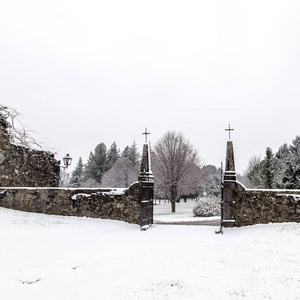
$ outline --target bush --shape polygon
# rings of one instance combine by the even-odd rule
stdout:
[[[197,203],[193,209],[193,213],[195,217],[203,217],[220,216],[221,214],[220,202],[219,201],[203,199],[200,199]]]

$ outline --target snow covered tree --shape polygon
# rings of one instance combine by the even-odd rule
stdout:
[[[293,143],[289,146],[290,154],[286,160],[285,159],[286,164],[286,168],[283,175],[283,179],[282,180],[285,188],[290,189],[300,189],[300,137],[298,134],[295,139],[291,142]]]
[[[72,173],[70,181],[70,184],[78,186],[80,186],[81,182],[83,181],[84,175],[84,168],[82,160],[82,158],[80,157],[76,166],[73,172]]]
[[[286,162],[286,168],[282,180],[285,188],[288,189],[300,189],[300,156],[296,155],[290,155]]]
[[[294,140],[293,140],[291,145],[290,146],[290,152],[295,155],[300,156],[300,137],[298,134]]]
[[[112,167],[104,174],[102,180],[102,184],[101,184],[103,187],[126,188],[128,187],[138,179],[138,171],[136,167],[130,160],[123,157],[119,157]]]
[[[276,156],[277,158],[283,160],[281,159],[285,159],[289,156],[290,152],[289,148],[286,142],[285,144],[284,144],[281,146],[280,147],[276,153]]]
[[[204,189],[208,196],[214,196],[216,197],[220,195],[221,189],[221,185],[220,176],[217,174],[213,174],[208,176]]]
[[[152,169],[154,174],[155,188],[161,192],[159,193],[166,195],[171,203],[172,212],[175,212],[175,204],[182,194],[187,194],[196,190],[199,183],[199,168],[201,165],[198,153],[184,136],[182,133],[177,133],[173,131],[169,131],[155,144],[152,156]]]
[[[275,180],[274,173],[274,156],[271,148],[269,146],[266,150],[266,156],[264,162],[264,173],[265,187],[269,189],[275,188],[274,187]]]
[[[214,196],[218,196],[220,194],[221,184],[221,179],[220,181],[221,174],[221,170],[212,165],[204,165],[200,170],[200,179],[199,184],[200,190],[202,195]]]
[[[262,188],[266,187],[265,186],[264,182],[264,163],[259,156],[257,156],[253,155],[250,159],[248,163],[248,166],[246,170],[246,173],[249,179],[249,180],[253,187]]]
[[[87,162],[85,170],[87,179],[90,178],[94,179],[97,183],[101,183],[101,180],[104,173],[108,170],[107,159],[107,149],[105,143],[101,143],[96,146],[96,147],[93,154],[92,151],[89,156],[88,162]]]
[[[288,146],[286,143],[279,147],[278,151],[276,152],[276,156],[274,156],[271,149],[267,147],[266,156],[263,160],[255,156],[250,159],[249,164],[247,168],[246,173],[253,187],[260,188],[264,187],[271,188],[296,188],[298,185],[298,167],[300,160],[300,136],[296,136],[291,145]]]

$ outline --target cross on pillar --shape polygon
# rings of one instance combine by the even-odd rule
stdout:
[[[229,141],[231,138],[230,132],[235,130],[231,128],[230,129],[230,125],[229,123],[228,129],[226,129],[224,130],[229,132]]]
[[[151,132],[147,132],[147,128],[145,128],[145,132],[141,134],[144,135],[145,135],[145,142],[147,145],[147,135],[151,134],[149,133]]]

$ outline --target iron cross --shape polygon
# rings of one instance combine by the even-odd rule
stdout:
[[[151,134],[148,132],[147,133],[147,128],[145,128],[145,132],[141,134],[144,135],[145,135],[145,143],[147,143],[147,135]]]
[[[230,129],[230,125],[229,123],[229,128],[227,129],[225,129],[225,131],[229,131],[229,141],[231,138],[230,132],[235,130],[231,128]]]

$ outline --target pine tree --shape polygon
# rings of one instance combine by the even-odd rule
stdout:
[[[140,156],[137,148],[136,145],[135,141],[134,141],[131,147],[131,149],[129,159],[135,166],[137,166],[139,162],[139,156]]]
[[[115,142],[114,141],[107,153],[107,168],[110,169],[117,160],[119,156],[119,149],[118,151],[117,146]]]
[[[131,161],[135,166],[138,166],[139,162],[140,155],[136,146],[135,140],[131,146],[126,146],[123,152],[122,151],[122,156],[127,159]]]
[[[96,182],[101,183],[102,175],[103,177],[104,172],[108,170],[107,159],[107,154],[106,145],[103,143],[97,145],[94,151],[94,153],[91,152],[86,166],[86,178],[91,178],[95,180]]]
[[[286,189],[300,189],[300,156],[294,155],[290,155],[286,162],[286,169],[282,180]]]
[[[265,184],[266,188],[272,189],[273,188],[274,188],[275,179],[274,174],[274,156],[272,152],[272,149],[268,147],[266,150],[266,156],[264,162],[264,170]]]
[[[292,141],[292,145],[290,145],[290,152],[295,155],[299,156],[300,154],[300,137],[298,134],[295,139]]]
[[[206,179],[205,192],[210,196],[219,196],[221,190],[221,186],[220,177],[216,173],[208,176],[207,181]]]
[[[285,159],[289,156],[290,152],[289,148],[286,142],[284,145],[283,143],[282,147],[281,145],[276,154],[276,156],[279,160],[280,159]]]
[[[84,169],[82,161],[82,158],[80,157],[76,166],[71,176],[70,183],[71,184],[79,186],[82,180],[83,180],[84,174]]]

